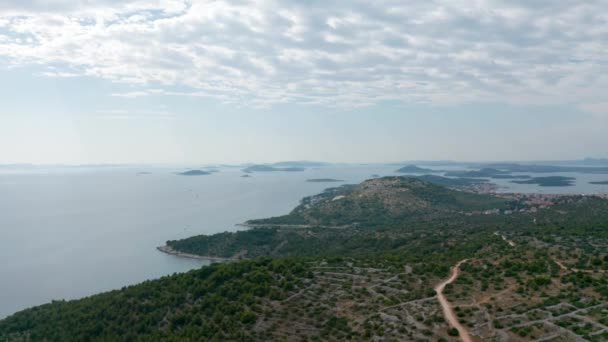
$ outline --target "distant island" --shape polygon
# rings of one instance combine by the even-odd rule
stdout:
[[[461,171],[449,171],[445,173],[446,176],[459,177],[487,177],[492,178],[505,177],[509,176],[510,171],[505,171],[494,168],[483,168],[479,170]]]
[[[243,178],[249,178],[252,176],[248,174],[244,174],[240,176]]]
[[[589,184],[602,185],[608,185],[608,180],[604,181],[593,181],[589,182]]]
[[[444,177],[436,175],[422,175],[414,177],[423,181],[431,183],[437,185],[447,187],[457,188],[464,187],[469,187],[477,184],[488,183],[488,180],[484,179],[464,177],[460,177],[454,178]]]
[[[149,172],[137,172],[136,175],[139,176],[144,175],[148,175],[152,173]]]
[[[312,179],[307,179],[307,182],[344,182],[344,180],[329,178],[316,178]]]
[[[401,173],[428,173],[437,172],[437,171],[430,169],[426,168],[422,168],[415,165],[407,165],[397,170],[396,172]]]
[[[564,186],[571,186],[574,184],[575,178],[571,177],[557,176],[550,176],[546,177],[538,177],[532,178],[528,180],[517,180],[511,181],[512,183],[523,184],[535,184],[546,187],[553,186],[557,187]]]
[[[213,172],[206,171],[200,170],[188,170],[190,171],[180,172],[182,173],[177,173],[177,175],[184,176],[196,176],[209,175],[213,173]]]
[[[300,172],[305,170],[305,168],[299,167],[276,167],[268,165],[253,165],[243,169],[242,171],[246,173],[261,172],[276,172],[280,171],[287,172]]]
[[[503,170],[507,173],[513,172],[532,173],[544,173],[567,172],[592,173],[593,174],[608,174],[608,167],[596,167],[574,166],[564,166],[546,165],[528,164],[506,163],[496,163],[492,164],[485,164],[484,168],[491,168]]]
[[[491,176],[491,178],[496,179],[528,179],[532,178],[531,176],[527,175],[518,175],[502,174],[499,174]]]
[[[280,162],[277,162],[269,165],[280,168],[282,167],[293,168],[321,167],[326,166],[330,165],[330,164],[326,162],[310,161],[284,161]]]

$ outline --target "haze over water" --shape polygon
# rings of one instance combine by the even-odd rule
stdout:
[[[174,174],[185,169],[157,168],[97,168],[3,169],[0,175],[0,318],[30,306],[46,303],[54,299],[72,299],[199,267],[207,262],[174,257],[158,252],[155,247],[163,244],[166,240],[239,229],[234,225],[250,219],[279,215],[289,212],[304,196],[316,194],[328,187],[337,186],[344,183],[317,183],[305,182],[310,178],[335,178],[354,183],[370,178],[372,174],[391,175],[398,168],[394,165],[342,166],[309,169],[303,172],[284,172],[256,173],[249,178],[241,178],[242,172],[237,169],[223,169],[209,176],[186,177]],[[576,174],[577,182],[573,187],[539,189],[536,185],[514,185],[502,180],[498,183],[518,191],[532,191],[578,193],[608,192],[608,186],[588,186],[587,181],[608,178],[603,175]],[[142,171],[149,171],[148,175],[137,175]]]

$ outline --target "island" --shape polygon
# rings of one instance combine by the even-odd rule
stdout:
[[[457,177],[446,177],[435,175],[423,175],[414,177],[427,182],[442,186],[454,188],[468,188],[480,184],[488,183],[488,180],[481,178]]]
[[[319,183],[330,182],[344,182],[344,180],[329,178],[315,178],[311,179],[308,179],[305,181],[310,182],[315,182]]]
[[[523,184],[536,184],[540,186],[547,187],[559,187],[570,186],[574,185],[575,178],[571,177],[557,176],[550,176],[546,177],[535,177],[528,180],[517,180],[511,181],[512,183]]]
[[[198,176],[209,175],[213,173],[214,172],[199,170],[188,170],[190,171],[180,172],[182,173],[177,173],[177,175],[184,176]]]
[[[604,181],[593,181],[589,182],[589,184],[602,185],[608,185],[608,180]]]
[[[278,162],[271,164],[270,165],[274,167],[282,168],[286,167],[291,168],[307,168],[314,167],[316,168],[328,166],[331,164],[326,162],[312,161],[281,161],[283,162]]]
[[[438,172],[431,169],[426,168],[422,168],[415,165],[407,165],[395,171],[398,173],[427,173]]]
[[[297,167],[276,167],[268,165],[253,165],[243,169],[242,171],[246,173],[261,172],[277,172],[281,171],[286,172],[298,172],[305,171],[305,168]]]
[[[476,170],[454,171],[449,171],[445,173],[446,176],[457,177],[475,177],[496,178],[500,178],[511,177],[510,171],[501,170],[494,168],[481,168],[483,169]]]
[[[608,166],[594,166],[590,167],[584,166],[568,166],[546,165],[529,164],[507,163],[491,163],[483,165],[486,168],[494,168],[509,172],[532,173],[540,173],[573,172],[596,174],[608,174]]]
[[[0,321],[0,341],[126,340],[157,341],[269,341],[284,340],[329,341],[506,341],[571,340],[607,341],[608,331],[605,327],[608,304],[608,200],[599,196],[528,194],[482,194],[469,191],[459,179],[448,185],[438,185],[446,179],[426,177],[384,177],[327,189],[318,194],[306,197],[291,211],[274,217],[252,219],[245,223],[248,229],[167,241],[158,249],[169,257],[210,258],[220,261],[188,272],[175,274],[76,300],[60,300],[18,312]]]
[[[529,175],[520,175],[502,174],[494,174],[496,175],[491,175],[490,178],[497,179],[529,179],[533,177]]]

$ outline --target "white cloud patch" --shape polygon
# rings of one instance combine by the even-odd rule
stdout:
[[[133,92],[118,93],[114,93],[110,95],[116,97],[131,98],[136,98],[141,97],[148,96],[151,94],[147,91],[131,91]]]
[[[172,119],[176,116],[171,112],[163,108],[155,110],[133,111],[122,109],[110,109],[98,110],[96,113],[98,118],[107,119],[118,119],[122,120],[129,119]]]
[[[115,95],[129,98],[153,95],[180,95],[214,97],[223,101],[267,106],[279,103],[318,104],[328,106],[353,106],[373,104],[385,100],[446,104],[484,101],[533,104],[571,104],[598,103],[608,87],[608,4],[604,1],[511,1],[469,0],[409,2],[399,0],[331,2],[307,1],[206,1],[30,0],[6,0],[0,6],[0,57],[8,60],[11,65],[66,65],[66,70],[49,69],[45,76],[90,76],[133,85],[137,91]]]
[[[595,103],[584,103],[579,106],[580,109],[591,114],[597,118],[604,119],[608,119],[608,102],[597,102]]]

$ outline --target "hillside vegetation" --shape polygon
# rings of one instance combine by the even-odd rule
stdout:
[[[318,195],[306,198],[290,214],[274,218],[249,221],[253,228],[235,233],[224,233],[166,242],[175,250],[198,255],[229,257],[236,261],[210,266],[74,301],[59,301],[22,311],[0,321],[0,340],[15,341],[159,340],[166,341],[250,341],[435,340],[456,341],[454,331],[446,321],[433,289],[458,261],[466,260],[456,281],[446,286],[444,293],[467,332],[479,339],[525,341],[542,339],[606,341],[608,335],[608,200],[593,196],[549,196],[483,195],[445,188],[416,178],[387,177],[327,190]]]

